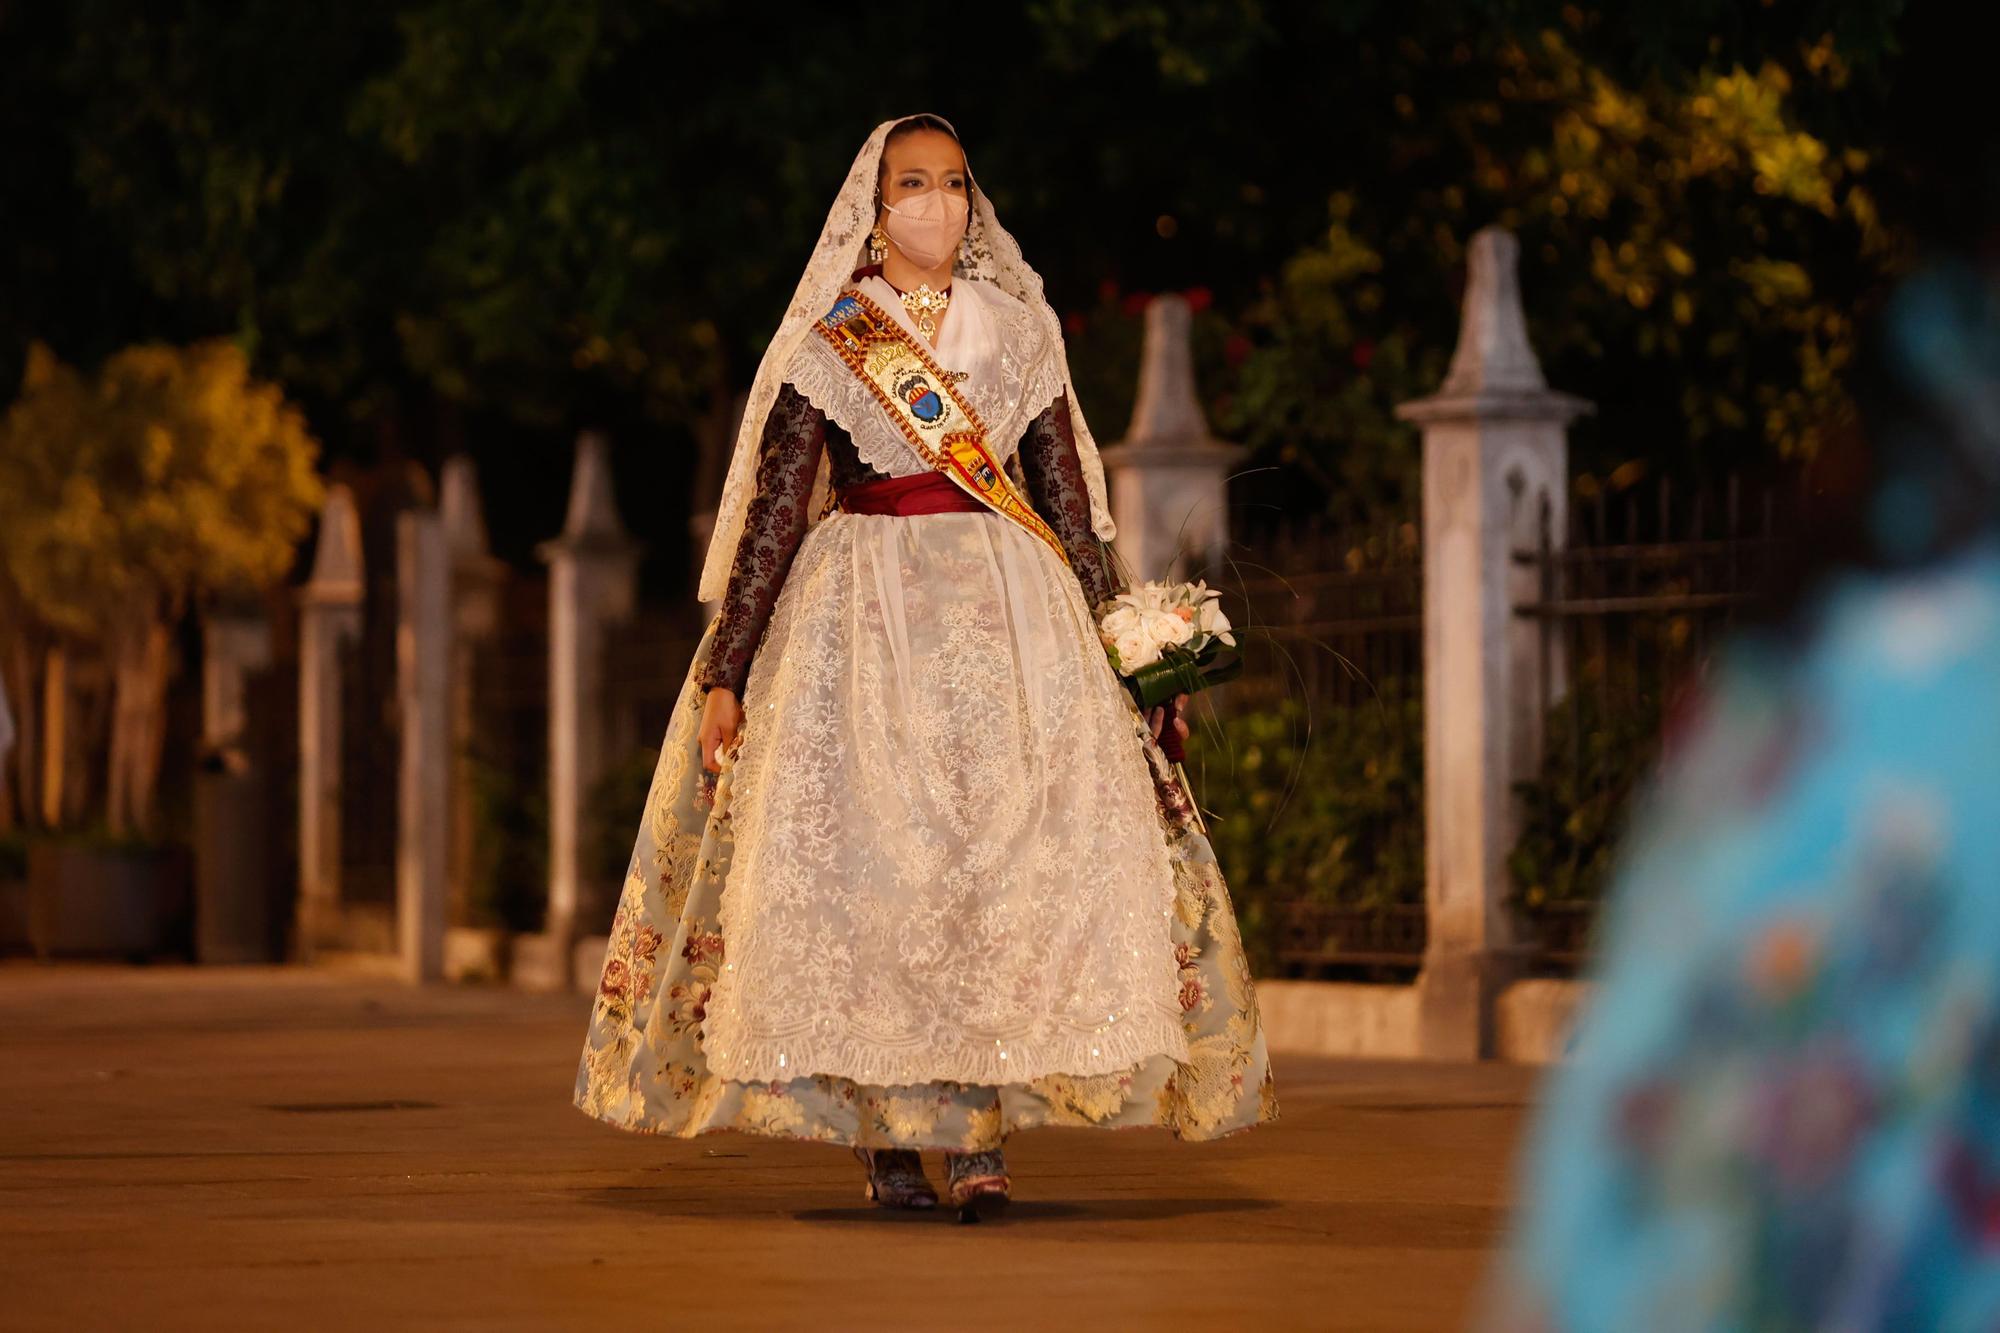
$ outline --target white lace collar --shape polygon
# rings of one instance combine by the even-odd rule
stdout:
[[[966,372],[957,386],[987,426],[989,446],[1002,461],[1014,452],[1029,422],[1065,390],[1059,355],[1051,355],[1046,335],[1027,306],[987,281],[959,276],[951,283],[952,300],[935,345],[922,337],[896,289],[877,273],[861,279],[855,287],[895,319],[947,370]],[[805,397],[850,435],[864,464],[891,476],[925,470],[925,464],[863,384],[822,339],[814,336],[800,346],[787,378]]]

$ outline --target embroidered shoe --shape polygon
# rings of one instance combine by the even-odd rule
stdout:
[[[913,1150],[899,1149],[871,1150],[856,1146],[853,1150],[869,1172],[864,1196],[883,1207],[928,1208],[936,1206],[939,1198],[923,1172],[919,1154]]]
[[[959,1210],[959,1221],[963,1223],[976,1222],[1001,1210],[1009,1200],[1010,1183],[1002,1151],[995,1149],[965,1153],[947,1151],[947,1193],[951,1204]]]

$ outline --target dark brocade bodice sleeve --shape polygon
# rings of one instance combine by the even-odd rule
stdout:
[[[736,550],[710,650],[696,672],[701,690],[724,686],[741,696],[755,649],[762,636],[786,574],[809,525],[811,497],[820,455],[826,443],[827,418],[788,383],[781,388],[766,420],[759,447],[754,493],[746,508],[744,528]]]
[[[1120,590],[1106,550],[1092,527],[1089,496],[1075,441],[1067,396],[1061,394],[1027,427],[1017,451],[1030,501],[1061,540],[1088,604],[1093,610]]]

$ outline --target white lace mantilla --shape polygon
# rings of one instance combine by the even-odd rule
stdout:
[[[892,517],[836,513],[810,531],[794,560],[747,681],[742,745],[730,769],[734,854],[719,913],[728,952],[702,1025],[709,1067],[729,1080],[781,1080],[822,1073],[885,1085],[947,1080],[1000,1085],[1051,1074],[1103,1075],[1159,1054],[1188,1059],[1172,925],[1176,885],[1134,711],[1110,669],[1072,574],[1038,539],[977,513]]]

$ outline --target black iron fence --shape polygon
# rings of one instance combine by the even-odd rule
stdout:
[[[1688,488],[1666,480],[1613,497],[1598,488],[1573,497],[1563,532],[1545,505],[1537,542],[1513,556],[1535,590],[1515,611],[1539,625],[1537,695],[1543,732],[1541,771],[1518,786],[1524,828],[1508,863],[1516,904],[1526,917],[1537,962],[1550,969],[1573,969],[1586,955],[1599,896],[1613,867],[1618,833],[1635,789],[1657,758],[1660,737],[1677,702],[1698,679],[1712,652],[1764,584],[1806,491],[1798,477],[1753,485],[1733,476],[1713,488]]]
[[[471,662],[471,735],[458,759],[473,832],[466,850],[470,862],[461,868],[464,899],[459,906],[465,924],[528,931],[541,929],[546,913],[548,880],[549,660],[547,580],[510,577],[504,588],[505,608],[497,635],[480,645]]]
[[[1232,707],[1297,697],[1320,707],[1349,708],[1377,702],[1382,682],[1413,680],[1421,675],[1422,562],[1419,531],[1414,519],[1392,518],[1342,524],[1321,519],[1272,526],[1241,541],[1221,580],[1230,613],[1247,628],[1245,677],[1232,691]]]
[[[1223,580],[1230,611],[1250,629],[1245,677],[1212,700],[1224,726],[1194,747],[1193,769],[1254,959],[1266,976],[1381,978],[1414,974],[1424,950],[1422,564],[1417,524],[1400,518],[1369,523],[1307,523],[1248,536]],[[1570,972],[1583,960],[1628,803],[1653,761],[1673,707],[1768,578],[1808,493],[1798,475],[1757,484],[1734,477],[1704,489],[1664,480],[1614,492],[1583,484],[1562,516],[1545,510],[1536,540],[1513,554],[1525,592],[1515,611],[1538,630],[1534,707],[1542,728],[1540,769],[1518,787],[1523,831],[1509,858],[1509,875],[1538,969]]]
[[[1263,975],[1392,979],[1412,975],[1424,951],[1422,808],[1422,570],[1418,526],[1402,517],[1369,522],[1312,521],[1247,534],[1219,578],[1229,615],[1244,629],[1245,674],[1212,700],[1222,724],[1191,747],[1191,772],[1210,818],[1211,839],[1228,875],[1254,963]]]
[[[537,930],[546,913],[549,846],[549,637],[546,580],[512,580],[504,631],[481,648],[473,663],[474,725],[468,764],[477,834],[466,909],[473,922]],[[605,630],[603,671],[593,703],[601,711],[603,772],[586,797],[583,830],[587,871],[602,898],[614,897],[620,884],[670,713],[698,636],[688,616],[668,606],[644,606],[631,619]]]

